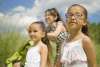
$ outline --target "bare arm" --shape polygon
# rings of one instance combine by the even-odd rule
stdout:
[[[48,37],[51,38],[56,38],[60,32],[62,32],[66,31],[64,26],[63,23],[59,22],[61,23],[58,23],[58,25],[55,31],[53,32],[47,33]]]
[[[94,49],[93,44],[90,39],[91,38],[85,37],[83,40],[83,47],[85,52],[87,56],[88,63],[88,67],[96,67],[96,55]]]
[[[40,67],[46,67],[47,62],[48,50],[46,45],[44,46],[42,46],[40,51],[41,55],[41,62]]]

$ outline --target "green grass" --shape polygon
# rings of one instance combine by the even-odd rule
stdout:
[[[100,44],[96,44],[95,48],[96,46],[96,50],[97,62],[98,67],[100,67]]]
[[[17,32],[9,32],[7,33],[0,33],[0,67],[4,67],[5,59],[10,56],[13,54],[11,53],[13,53],[20,47],[26,43],[27,40],[28,39],[22,36]],[[94,50],[96,50],[97,62],[98,67],[100,67],[100,41],[99,43],[100,39],[100,24],[96,25],[97,24],[91,24],[90,27],[90,31],[91,37],[95,43],[95,46],[93,47],[97,48]]]
[[[20,47],[23,45],[24,45],[25,38],[24,38],[19,35],[20,34],[16,32],[12,32],[10,33],[1,33],[0,36],[0,67],[4,67],[5,59],[8,57]],[[27,40],[27,39],[26,38],[26,40]]]
[[[17,33],[6,33],[4,34],[0,34],[0,67],[4,67],[4,63],[6,58],[8,57],[20,47],[26,43],[24,42],[28,39],[23,38]],[[98,67],[100,67],[100,44],[95,43],[96,52],[97,56],[97,61]],[[1,37],[1,35],[2,35],[2,36]]]

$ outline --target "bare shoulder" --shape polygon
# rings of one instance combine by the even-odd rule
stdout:
[[[47,45],[43,43],[41,45],[41,51],[48,51]]]
[[[85,35],[83,37],[83,41],[84,43],[88,43],[92,41],[91,40],[90,37],[89,37]]]
[[[58,21],[58,27],[63,30],[65,31],[65,29],[64,22],[62,21]]]
[[[89,37],[85,35],[83,37],[83,47],[86,48],[93,48],[93,43],[90,37]]]
[[[87,36],[85,35],[83,38],[83,48],[85,52],[87,57],[88,65],[90,67],[96,67],[96,55],[95,48],[93,42],[94,41],[90,41],[92,40]]]

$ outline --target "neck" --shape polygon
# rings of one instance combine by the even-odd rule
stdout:
[[[38,45],[36,44],[41,43],[41,40],[34,42],[34,45]]]
[[[56,23],[56,21],[54,21],[49,24],[50,25],[55,25]]]
[[[80,31],[72,31],[74,32],[70,32],[69,41],[73,41],[78,39],[81,38],[82,32]]]

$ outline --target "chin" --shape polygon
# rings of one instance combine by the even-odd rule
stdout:
[[[77,25],[75,24],[71,24],[70,27],[72,29],[77,28]]]
[[[48,22],[48,24],[51,24],[53,22]]]
[[[31,38],[32,41],[36,41],[36,39]]]
[[[73,25],[73,26],[70,27],[70,30],[77,30],[78,27]]]

